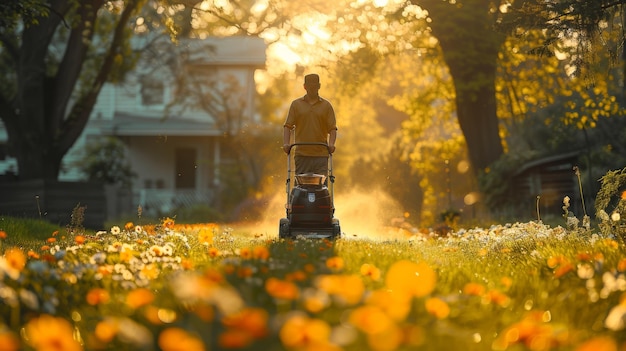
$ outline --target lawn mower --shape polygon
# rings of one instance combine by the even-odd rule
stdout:
[[[286,184],[287,202],[285,206],[286,210],[286,218],[281,218],[279,225],[279,238],[295,238],[299,236],[306,238],[322,238],[335,239],[341,237],[340,221],[334,217],[334,180],[332,162],[332,154],[327,144],[323,143],[309,143],[303,142],[291,144],[287,154],[287,175]],[[329,152],[328,165],[328,176],[320,174],[311,173],[295,174],[295,186],[292,187],[291,160],[290,152],[293,147],[299,145],[317,145],[327,147]],[[330,183],[330,191],[328,185]]]

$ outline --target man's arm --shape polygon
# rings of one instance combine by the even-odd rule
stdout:
[[[335,144],[337,136],[337,131],[338,130],[334,129],[329,132],[329,149],[330,153],[334,153],[335,149]]]
[[[290,145],[292,128],[285,125],[283,131],[283,149],[285,153],[289,153],[290,149]]]

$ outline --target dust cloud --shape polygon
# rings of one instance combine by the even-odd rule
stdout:
[[[339,219],[343,238],[350,239],[385,240],[408,238],[408,231],[399,229],[403,221],[403,211],[396,201],[383,191],[370,189],[366,191],[352,190],[348,192],[336,193],[334,198],[335,206],[335,218]],[[279,220],[285,216],[286,193],[282,192],[268,199],[260,220],[249,224],[255,233],[260,233],[273,238],[278,235]]]

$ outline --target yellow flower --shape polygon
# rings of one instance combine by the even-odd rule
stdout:
[[[202,351],[206,350],[204,345],[200,338],[180,328],[173,327],[166,329],[159,334],[158,340],[158,344],[161,350],[166,351]]]
[[[415,297],[422,297],[431,293],[434,289],[436,285],[436,273],[424,262],[417,263],[407,260],[401,260],[394,263],[389,269],[386,276],[385,281],[386,287],[392,290],[404,291]]]
[[[158,267],[154,264],[148,264],[143,267],[140,272],[141,276],[146,279],[151,280],[152,280],[156,279],[159,275],[160,271]]]
[[[312,346],[328,344],[328,340],[331,330],[330,326],[324,321],[319,319],[314,319],[301,315],[295,315],[288,319],[281,328],[279,332],[279,336],[284,346],[288,348],[308,348]]]
[[[126,297],[126,304],[130,307],[134,309],[138,308],[142,306],[150,304],[155,298],[154,294],[149,290],[144,288],[141,288],[130,291]]]
[[[438,319],[443,319],[447,318],[450,313],[450,308],[446,302],[438,298],[428,298],[425,302],[425,307],[427,312],[434,316]]]
[[[392,325],[391,327],[385,330],[380,333],[374,334],[367,334],[367,340],[368,344],[371,350],[376,351],[392,351],[397,349],[403,341],[404,337],[403,332],[398,326]]]
[[[74,330],[69,322],[63,318],[59,318],[48,315],[43,315],[29,321],[25,328],[27,339],[27,343],[35,349],[43,351],[74,351],[83,350],[82,346],[77,341],[73,339]]]
[[[404,321],[411,309],[411,303],[412,299],[411,296],[404,292],[398,291],[393,291],[386,289],[380,289],[372,292],[368,297],[366,301],[367,304],[376,306],[382,310],[386,314],[395,321]]]
[[[198,233],[198,240],[202,243],[206,243],[210,245],[213,244],[213,230],[205,228],[202,228]]]
[[[363,282],[359,276],[355,275],[324,275],[318,276],[317,285],[319,288],[325,291],[329,294],[334,295],[342,302],[350,305],[358,303],[362,299],[365,289]]]
[[[371,264],[366,263],[361,266],[360,271],[363,276],[366,276],[371,278],[372,280],[377,281],[380,279],[381,275],[380,269]]]

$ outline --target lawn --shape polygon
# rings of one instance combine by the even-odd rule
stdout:
[[[626,252],[620,236],[601,234],[593,229],[552,227],[537,221],[458,230],[445,237],[428,232],[411,235],[382,235],[378,238],[354,234],[335,241],[302,239],[280,240],[271,233],[214,224],[177,224],[168,217],[156,225],[125,223],[100,232],[86,232],[3,219],[0,234],[0,312],[0,350],[350,350],[620,350],[626,347],[625,321],[626,317]],[[19,231],[34,231],[30,236]]]

